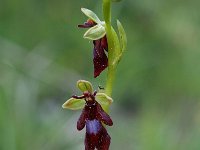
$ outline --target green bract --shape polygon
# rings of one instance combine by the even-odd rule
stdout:
[[[117,24],[119,35],[119,39],[115,31],[111,31],[113,32],[113,39],[116,51],[113,55],[114,59],[112,64],[115,65],[120,61],[123,54],[126,48],[127,44],[127,39],[125,31],[122,25],[119,20],[117,20]]]
[[[85,15],[96,23],[99,24],[101,24],[101,21],[100,20],[94,12],[90,10],[85,8],[81,8],[81,10]]]
[[[113,47],[114,51],[113,49],[111,57],[112,62],[114,62],[115,59],[119,56],[121,52],[119,39],[117,34],[113,27],[111,29],[113,37]],[[111,64],[116,65],[114,63]]]
[[[117,25],[119,33],[120,38],[118,39],[120,39],[121,51],[122,52],[124,52],[125,48],[126,50],[127,43],[127,39],[125,31],[120,21],[118,19],[117,21]]]
[[[78,80],[77,82],[77,86],[82,92],[89,91],[91,94],[93,92],[93,88],[91,83],[89,81],[83,80]]]
[[[105,36],[106,33],[105,28],[106,27],[104,27],[100,24],[99,24],[95,25],[95,26],[90,28],[90,29],[85,32],[84,37],[85,38],[89,39],[90,40],[97,40]]]
[[[95,97],[96,101],[101,105],[110,105],[113,101],[113,99],[104,93],[97,93]]]
[[[85,101],[83,99],[79,99],[71,98],[67,100],[62,106],[64,108],[71,109],[72,110],[76,110],[84,108],[85,104]]]

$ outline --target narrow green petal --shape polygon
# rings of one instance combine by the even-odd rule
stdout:
[[[71,109],[72,110],[76,110],[84,108],[85,105],[85,101],[83,99],[79,99],[71,98],[65,102],[62,106],[64,108]]]
[[[90,10],[85,8],[81,8],[81,10],[85,15],[98,24],[101,24],[101,21],[100,20],[94,12]]]
[[[106,28],[101,25],[97,25],[99,24],[96,25],[85,32],[84,36],[83,37],[90,40],[97,40],[105,36],[106,32],[105,29]]]
[[[84,80],[80,80],[78,81],[77,82],[77,86],[82,92],[89,91],[91,94],[93,92],[93,88],[91,83],[88,81]]]
[[[120,38],[121,50],[122,54],[125,50],[127,45],[127,39],[125,31],[120,21],[118,20],[117,19],[117,24]]]
[[[113,101],[113,99],[104,93],[97,93],[95,97],[97,102],[101,105],[110,105]]]

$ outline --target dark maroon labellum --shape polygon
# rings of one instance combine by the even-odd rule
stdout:
[[[86,126],[85,145],[85,150],[94,150],[95,148],[98,150],[109,150],[110,142],[111,138],[107,132],[106,128],[104,127],[102,123],[106,124],[104,125],[112,126],[113,124],[112,120],[108,114],[103,110],[101,106],[95,99],[96,92],[93,94],[88,93],[90,92],[86,92],[83,94],[85,95],[80,97],[76,96],[72,96],[75,98],[84,98],[86,102],[84,109],[83,109],[79,119],[78,118],[77,125],[77,129],[80,130],[81,130]]]
[[[104,50],[108,51],[106,50],[108,50],[107,44],[107,40],[105,35],[104,37],[98,40],[93,41],[94,46],[93,53],[94,58],[93,56],[94,72],[94,76],[95,78],[100,75],[100,74],[108,65],[108,59],[106,55]]]
[[[94,76],[95,78],[100,75],[101,72],[106,68],[107,68],[108,64],[108,59],[106,53],[104,52],[109,50],[108,49],[107,39],[105,35],[104,37],[97,40],[94,40],[93,43],[94,46],[93,51],[93,56],[94,72]],[[82,25],[78,25],[78,27],[84,28],[88,28],[92,27],[96,25],[96,23],[89,19],[89,20]]]

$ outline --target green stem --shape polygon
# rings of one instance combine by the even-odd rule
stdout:
[[[108,26],[109,28],[109,25],[111,29],[111,1],[109,0],[103,0],[103,11],[104,19],[107,27]]]
[[[112,95],[113,83],[114,83],[115,75],[115,68],[113,66],[109,66],[108,69],[107,75],[106,90],[106,94],[110,96]]]
[[[114,44],[112,32],[111,19],[111,0],[103,0],[103,13],[105,22],[106,32],[107,39],[108,43],[108,71],[107,75],[106,90],[106,94],[110,96],[112,95],[112,89],[114,80],[115,72],[115,68],[112,63],[112,58],[113,60],[112,55],[113,57],[112,53],[114,50]]]
[[[107,79],[106,84],[105,93],[110,96],[112,95],[113,84],[114,82],[116,69],[115,65],[112,64],[113,56],[113,52],[115,51],[114,48],[114,44],[112,31],[111,20],[111,0],[103,0],[103,13],[105,22],[106,32],[107,39],[108,43],[108,66]],[[105,106],[105,111],[109,112],[109,106],[107,106],[106,108]]]

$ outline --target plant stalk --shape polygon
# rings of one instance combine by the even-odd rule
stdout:
[[[114,44],[112,31],[111,20],[111,0],[103,0],[103,14],[105,22],[106,33],[108,45],[108,66],[107,79],[106,83],[105,92],[108,96],[111,96],[112,94],[113,85],[115,77],[116,68],[114,64],[112,63],[113,59],[113,55],[112,55],[115,50],[114,48]],[[107,113],[109,110],[109,106],[107,106],[104,108]]]

